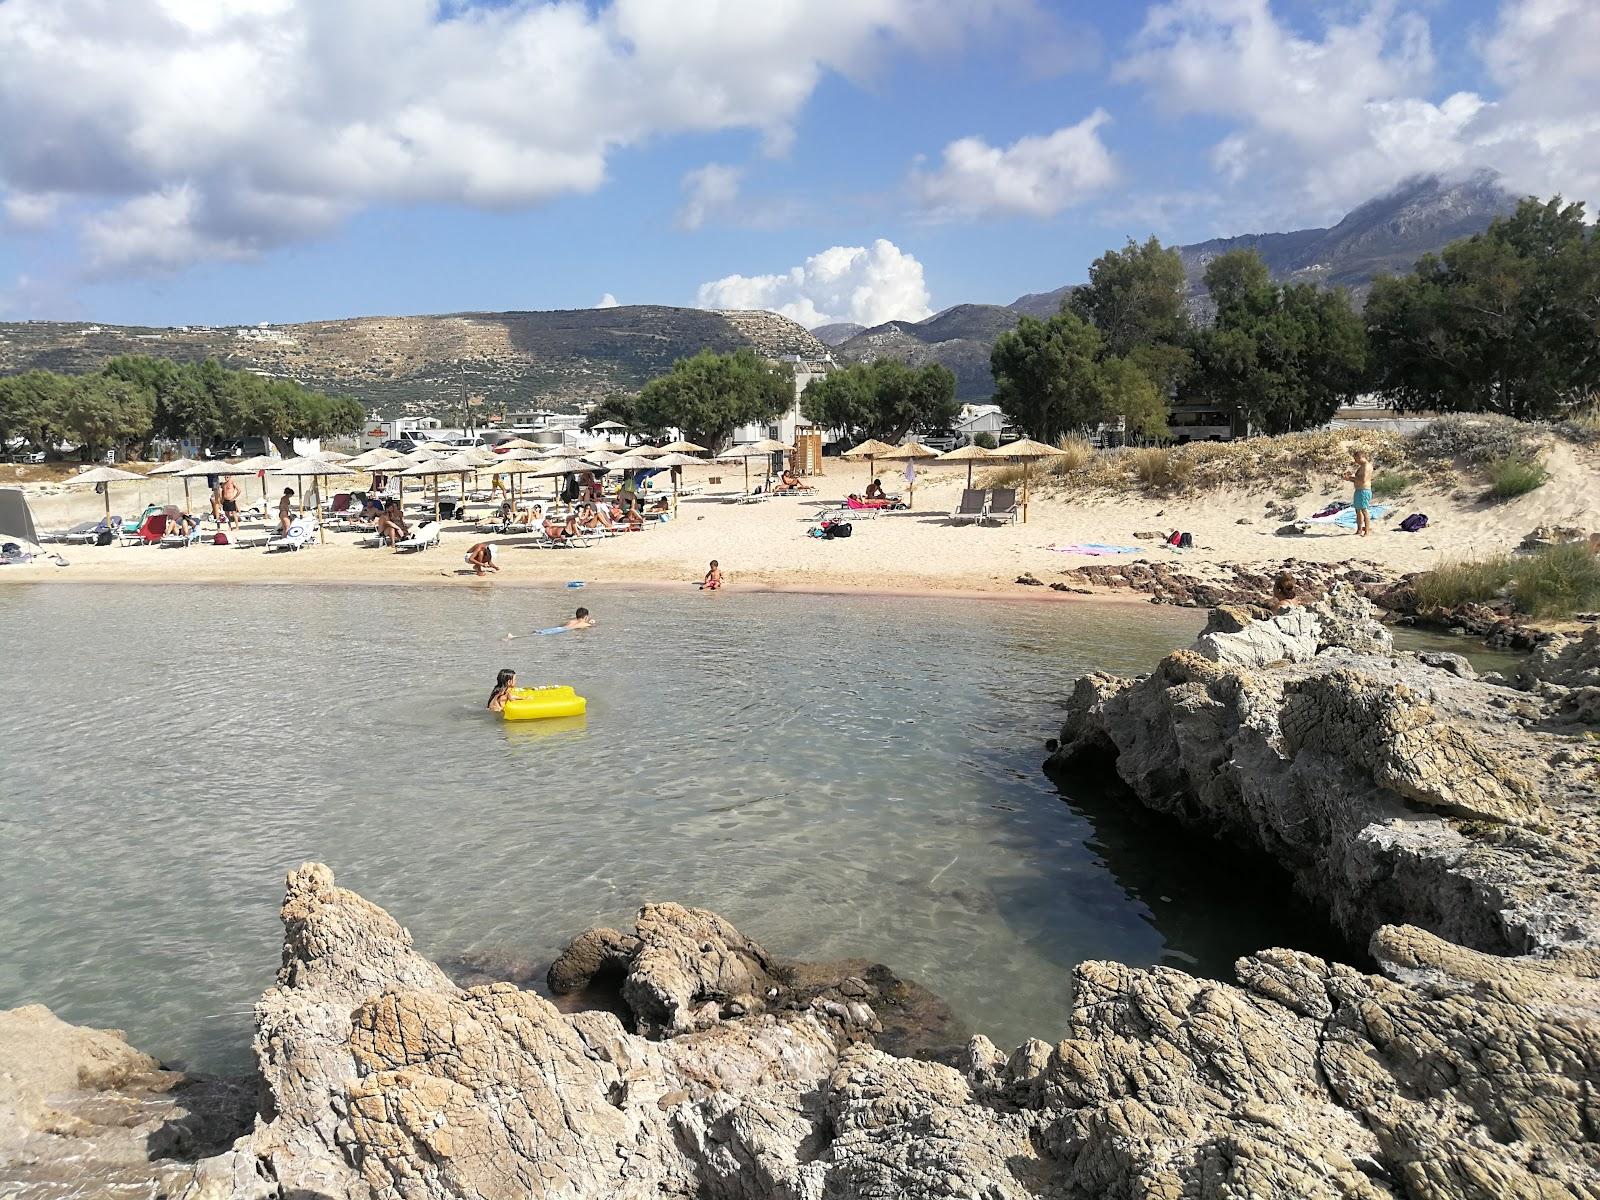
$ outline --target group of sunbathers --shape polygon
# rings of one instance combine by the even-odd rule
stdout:
[[[884,491],[880,479],[875,478],[869,485],[864,494],[850,494],[847,499],[847,507],[856,508],[874,508],[890,510],[907,507],[898,497],[889,495]]]
[[[551,540],[564,540],[595,532],[639,531],[647,519],[670,510],[668,499],[663,497],[641,509],[635,497],[626,506],[619,501],[579,502],[564,520],[544,513],[542,505],[534,504],[520,511],[507,499],[496,511],[483,519],[505,532],[540,531]]]

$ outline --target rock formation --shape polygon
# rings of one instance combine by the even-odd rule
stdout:
[[[401,1197],[839,1200],[849,1197],[968,1197],[986,1200],[1484,1200],[1600,1198],[1600,928],[1595,919],[1599,775],[1586,741],[1552,719],[1550,699],[1481,681],[1449,656],[1398,655],[1356,597],[1339,591],[1326,604],[1258,623],[1242,612],[1216,614],[1199,650],[1179,651],[1138,682],[1090,675],[1075,690],[1055,768],[1108,758],[1139,799],[1210,832],[1266,848],[1353,933],[1369,936],[1376,975],[1289,949],[1266,949],[1238,960],[1235,984],[1099,961],[1076,968],[1068,1027],[1004,1053],[980,1035],[943,1063],[894,1055],[881,1033],[906,990],[875,967],[847,975],[784,964],[716,914],[673,904],[645,905],[631,929],[581,933],[549,970],[550,989],[567,998],[611,987],[620,1011],[569,1011],[508,981],[459,986],[415,950],[401,925],[310,863],[287,877],[282,970],[257,1009],[262,1101],[252,1127],[226,1151],[184,1162],[157,1138],[142,1155],[117,1134],[119,1184],[143,1171],[144,1193],[188,1200]],[[71,1029],[37,1008],[0,1014],[0,1119],[21,1133],[0,1134],[0,1195],[59,1196],[36,1172],[40,1141],[100,1137],[71,1120],[70,1104],[131,1105],[157,1066],[109,1034]],[[1586,641],[1552,651],[1537,669],[1560,679],[1586,678],[1594,648]]]

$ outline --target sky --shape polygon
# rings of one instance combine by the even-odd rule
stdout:
[[[1094,256],[1131,238],[1175,242],[1324,224],[1417,174],[1495,171],[1512,191],[1600,203],[1600,2],[1596,0],[1352,0],[1175,0],[1150,5],[1001,0],[0,0],[0,319],[80,319],[145,325],[275,323],[364,315],[572,308],[643,303],[777,310],[807,325],[919,319],[958,302],[1002,303],[1083,279]]]

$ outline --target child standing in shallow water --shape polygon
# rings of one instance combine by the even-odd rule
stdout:
[[[1357,532],[1361,537],[1370,534],[1370,509],[1372,498],[1373,465],[1364,450],[1357,448],[1352,451],[1354,466],[1353,471],[1342,478],[1353,483],[1353,507],[1355,512]]]
[[[712,560],[709,565],[709,569],[704,578],[702,586],[704,590],[712,590],[721,589],[723,582],[722,574],[717,560]]]

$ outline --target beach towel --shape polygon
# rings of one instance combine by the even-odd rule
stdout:
[[[1145,548],[1134,546],[1119,546],[1100,543],[1085,543],[1063,546],[1052,546],[1047,548],[1055,552],[1078,554],[1092,556],[1105,556],[1138,553]]]
[[[1311,523],[1326,524],[1331,524],[1350,529],[1356,529],[1356,510],[1352,508],[1346,508],[1336,513],[1325,516],[1308,518]],[[1385,515],[1389,506],[1375,505],[1369,509],[1369,519],[1375,521]]]

